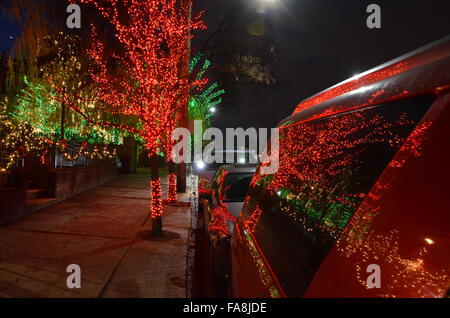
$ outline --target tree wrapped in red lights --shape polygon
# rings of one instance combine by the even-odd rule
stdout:
[[[81,114],[87,121],[105,126],[121,128],[138,135],[145,140],[145,146],[149,153],[151,165],[151,184],[152,196],[151,213],[153,221],[152,234],[162,236],[162,225],[161,220],[162,210],[161,187],[158,169],[157,153],[160,148],[165,146],[169,149],[170,145],[162,140],[170,140],[171,133],[176,127],[180,117],[178,113],[184,105],[188,93],[193,86],[201,84],[183,75],[184,62],[189,52],[186,43],[190,39],[192,30],[204,28],[200,15],[190,19],[191,0],[126,0],[122,1],[112,0],[80,0],[85,4],[92,4],[113,27],[120,49],[108,50],[105,41],[92,25],[92,45],[87,51],[92,60],[92,66],[89,72],[98,92],[98,99],[102,102],[95,105],[106,115],[102,118],[92,117],[74,102],[66,101],[70,108]],[[123,121],[119,123],[108,120],[108,116],[136,118],[139,124],[133,125]]]
[[[169,204],[177,202],[177,178],[174,160],[176,158],[172,158],[172,150],[175,144],[175,140],[171,138],[174,130],[185,122],[186,118],[183,118],[183,112],[186,111],[187,113],[187,105],[190,93],[191,92],[186,90],[180,93],[177,105],[172,105],[177,107],[174,112],[167,112],[165,120],[162,120],[164,126],[165,126],[159,139],[159,142],[163,151],[166,155],[168,166],[168,188],[167,203]],[[186,108],[183,109],[184,104]]]
[[[177,202],[177,193],[176,182],[177,178],[175,168],[175,164],[173,158],[171,157],[173,146],[174,148],[174,143],[171,137],[171,133],[163,136],[161,140],[162,146],[166,155],[167,159],[168,167],[168,188],[167,203],[170,204]],[[177,126],[173,126],[175,128],[170,128],[166,131],[172,132]],[[181,120],[177,120],[176,122],[181,123]]]

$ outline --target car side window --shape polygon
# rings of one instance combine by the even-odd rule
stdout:
[[[432,104],[433,98],[428,96],[384,104],[356,111],[302,123],[280,130],[280,159],[279,170],[273,175],[260,176],[258,169],[252,182],[243,212],[246,219],[258,242],[261,249],[288,296],[293,297],[302,295],[326,256],[334,245],[351,218],[395,154],[402,145]]]

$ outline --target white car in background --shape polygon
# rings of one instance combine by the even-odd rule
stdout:
[[[198,174],[198,192],[202,197],[202,193],[210,191],[211,187],[211,183],[214,175],[219,167],[225,164],[229,164],[244,165],[251,164],[256,165],[258,161],[258,156],[256,152],[251,150],[246,149],[238,150],[234,150],[221,149],[215,151],[214,155],[223,158],[221,162],[217,163],[213,161],[210,157],[203,158],[204,160],[193,163],[192,169],[194,174]],[[234,159],[232,163],[227,163],[226,160],[230,154],[233,154]]]

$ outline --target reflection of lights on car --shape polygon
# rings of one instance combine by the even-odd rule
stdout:
[[[202,161],[198,161],[200,162],[196,162],[196,167],[199,169],[203,169],[205,167],[205,163]]]
[[[425,238],[426,243],[430,245],[433,245],[434,243],[434,241],[433,240],[429,238]]]

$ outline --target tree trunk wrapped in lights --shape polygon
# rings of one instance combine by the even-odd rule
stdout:
[[[152,205],[151,209],[152,225],[152,234],[156,236],[163,236],[162,225],[162,215],[163,209],[162,205],[161,184],[159,174],[158,155],[152,154],[150,157],[151,184],[152,196]]]
[[[168,161],[168,190],[167,203],[175,203],[177,200],[177,195],[176,182],[177,176],[176,178],[175,164],[170,158]]]
[[[102,103],[97,103],[94,110],[80,108],[76,102],[65,100],[66,106],[82,115],[85,120],[95,124],[123,129],[140,136],[145,142],[151,162],[152,194],[151,214],[153,221],[153,235],[162,235],[161,214],[162,216],[161,187],[157,162],[158,142],[163,134],[170,137],[172,130],[176,127],[179,116],[175,115],[180,111],[180,106],[193,86],[198,86],[207,81],[190,80],[189,76],[182,76],[183,61],[189,53],[186,44],[193,30],[204,28],[200,15],[191,19],[188,18],[192,1],[170,0],[130,0],[119,3],[115,0],[80,0],[85,4],[92,4],[113,27],[120,50],[107,50],[105,40],[98,35],[96,28],[92,26],[92,44],[87,51],[92,60],[89,72],[98,90],[98,99]],[[111,121],[111,117],[118,119],[129,118],[118,123]],[[100,111],[103,116],[92,116]],[[139,124],[130,124],[135,118]]]

